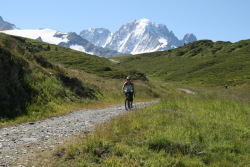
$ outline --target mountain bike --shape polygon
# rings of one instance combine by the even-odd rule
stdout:
[[[125,101],[125,109],[127,110],[131,110],[132,108],[132,100],[130,96],[129,97],[129,92],[124,92],[126,96]]]

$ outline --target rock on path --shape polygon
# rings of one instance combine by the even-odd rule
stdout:
[[[46,145],[53,147],[54,145],[61,144],[64,139],[71,136],[78,135],[82,132],[88,131],[91,126],[110,120],[112,118],[125,112],[124,105],[117,105],[108,108],[102,109],[79,110],[63,116],[53,117],[45,120],[29,123],[24,123],[17,126],[13,127],[4,128],[0,129],[0,167],[5,166],[11,166],[16,161],[21,159],[27,152],[27,148],[32,154],[32,149],[41,149],[41,151],[45,151],[49,149]],[[139,102],[135,103],[135,108],[140,108],[157,103],[159,101],[149,101],[147,102]]]

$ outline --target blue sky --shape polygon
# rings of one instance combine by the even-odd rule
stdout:
[[[169,30],[172,30],[176,36],[181,40],[186,33],[192,33],[196,35],[198,39],[210,39],[217,42],[218,40],[236,42],[241,40],[250,38],[250,0],[164,0],[41,0],[1,0],[0,7],[0,16],[2,16],[4,20],[14,24],[19,28],[25,29],[51,28],[63,32],[74,32],[79,33],[81,30],[89,28],[106,28],[113,32],[117,31],[123,24],[130,22],[136,19],[146,18],[154,22],[165,24]]]

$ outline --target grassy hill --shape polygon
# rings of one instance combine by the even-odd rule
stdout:
[[[22,42],[23,42],[29,52],[36,56],[49,61],[54,64],[60,64],[69,69],[75,69],[83,71],[87,73],[94,74],[101,77],[115,78],[118,79],[124,78],[128,75],[132,75],[134,79],[145,80],[147,79],[145,77],[144,79],[141,75],[137,75],[138,71],[126,70],[113,64],[107,59],[105,58],[87,54],[82,52],[76,51],[65,47],[61,47],[56,45],[53,45],[38,41],[38,40],[27,39],[18,37],[14,38]]]
[[[193,166],[247,166],[249,162],[249,116],[250,106],[249,102],[250,90],[242,89],[245,85],[249,86],[250,75],[249,56],[250,40],[241,41],[234,44],[227,42],[198,41],[173,50],[123,57],[113,58],[116,62],[106,59],[71,50],[70,49],[33,40],[5,35],[0,33],[0,122],[0,127],[19,122],[30,121],[67,113],[75,109],[93,107],[102,107],[106,105],[123,102],[124,95],[119,93],[125,76],[130,74],[135,79],[136,91],[136,101],[161,97],[165,98],[157,105],[131,112],[110,121],[97,126],[94,132],[83,134],[86,138],[70,138],[67,145],[61,145],[51,152],[43,152],[39,154],[32,153],[34,157],[28,166]],[[192,89],[195,93],[190,95],[175,89],[178,85],[165,84],[167,82],[182,83],[182,87]],[[233,85],[240,84],[244,85],[225,90],[221,88],[209,87],[207,85],[222,86],[226,83]],[[147,79],[143,73],[148,74]]]
[[[131,75],[136,82],[137,90],[146,90],[144,91],[138,91],[137,98],[141,100],[158,96],[157,91],[142,73],[135,70],[127,70],[121,67],[115,65],[107,59],[87,54],[62,47],[34,40],[12,36],[0,33],[0,89],[1,93],[0,102],[0,118],[1,124],[0,126],[13,121],[20,122],[35,120],[53,116],[60,114],[64,114],[72,110],[87,107],[90,105],[103,105],[113,103],[119,103],[123,100],[124,96],[120,91],[123,83],[127,75]]]
[[[219,42],[214,42],[207,40],[201,40],[172,50],[129,56],[111,58],[120,62],[120,65],[129,69],[134,69],[142,71],[148,75],[163,79],[167,82],[176,82],[186,84],[195,84],[206,85],[221,86],[228,84],[233,86],[246,83],[249,85],[250,81],[250,40],[245,40],[234,43],[217,41]]]

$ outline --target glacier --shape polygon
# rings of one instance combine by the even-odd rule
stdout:
[[[42,29],[20,30],[6,30],[1,32],[11,35],[17,36],[24,37],[32,39],[38,39],[39,37],[41,38],[43,42],[47,42],[48,43],[57,45],[62,42],[68,42],[67,35],[66,33],[62,33],[55,30],[46,28],[47,29]]]

